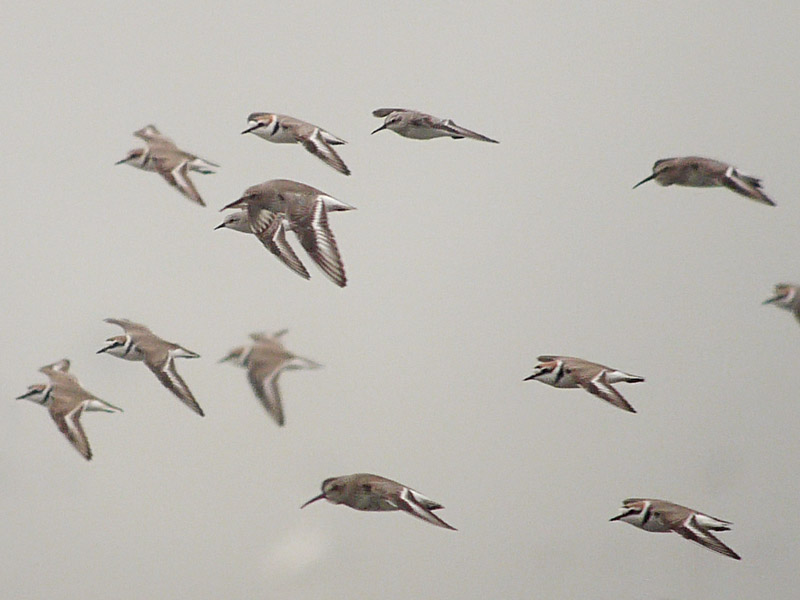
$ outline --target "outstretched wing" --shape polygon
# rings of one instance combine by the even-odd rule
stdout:
[[[323,137],[319,128],[314,128],[309,135],[301,136],[299,138],[305,149],[319,158],[324,162],[338,171],[346,175],[350,175],[350,171],[336,151],[333,148]]]
[[[498,141],[468,129],[459,126],[449,119],[443,120],[435,120],[430,126],[435,129],[451,134],[453,138],[458,139],[466,137],[486,142],[495,143],[499,143]]]
[[[287,361],[285,355],[274,353],[268,353],[253,364],[252,368],[248,369],[248,379],[255,394],[264,407],[281,427],[286,423],[282,407],[282,401],[277,381],[279,375]]]
[[[433,513],[426,505],[430,501],[410,488],[404,487],[397,498],[395,500],[398,508],[414,516],[434,525],[452,530],[457,530],[445,522]]]
[[[50,407],[50,413],[58,428],[67,438],[70,442],[86,460],[91,460],[92,456],[92,452],[86,435],[80,422],[80,418],[86,406],[86,402],[81,402],[70,406],[57,402],[53,402]]]
[[[595,377],[589,380],[581,378],[577,378],[579,385],[590,393],[597,396],[615,406],[623,410],[634,413],[637,412],[635,410],[607,380],[607,375],[605,370],[601,370]]]
[[[398,108],[380,108],[372,111],[372,115],[379,118],[383,118],[394,112],[409,112],[408,109]]]
[[[192,201],[202,206],[206,206],[193,183],[188,175],[189,169],[189,159],[185,159],[170,170],[163,169],[159,167],[158,171],[167,182]]]
[[[775,203],[761,191],[759,179],[741,174],[733,167],[729,167],[726,172],[722,181],[725,186],[735,192],[754,200],[775,207]]]
[[[322,199],[318,198],[314,203],[310,214],[300,222],[296,228],[296,232],[301,243],[310,256],[330,279],[340,287],[344,287],[347,281],[343,265],[334,236],[328,224],[327,213]]]
[[[247,209],[252,231],[265,247],[291,269],[305,279],[310,279],[309,273],[286,239],[285,232],[285,227],[283,222],[284,216],[250,204]]]
[[[681,523],[672,524],[672,529],[681,536],[714,551],[737,560],[742,558],[729,547],[723,543],[707,529],[700,527],[696,520],[696,516],[693,514]]]
[[[156,376],[163,385],[190,408],[201,416],[204,416],[204,412],[197,402],[192,393],[183,379],[176,370],[175,366],[174,357],[166,351],[163,355],[156,359],[152,359],[148,353],[145,353],[145,363],[148,367]]]

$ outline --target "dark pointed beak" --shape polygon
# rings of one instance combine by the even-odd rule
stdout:
[[[626,516],[636,511],[626,511],[622,513],[609,519],[610,522],[619,520]]]
[[[384,129],[386,129],[386,125],[384,124],[382,125],[370,133],[373,134],[374,134]]]
[[[773,297],[766,300],[762,302],[762,305],[764,305],[772,303],[777,301],[783,298],[783,296],[781,295],[777,295]]]
[[[325,494],[323,493],[306,502],[300,507],[301,509],[312,503],[325,498]]]
[[[256,123],[242,131],[241,134],[245,134],[251,132],[256,129],[262,126],[262,124],[260,123]]]
[[[128,158],[126,157],[114,163],[115,165],[119,165],[124,163],[128,161]]]
[[[655,173],[652,174],[641,181],[634,185],[632,189],[635,189],[644,183],[648,182],[656,177]]]
[[[532,380],[536,378],[536,374],[533,374],[523,379],[523,381],[525,381]]]
[[[15,398],[17,400],[25,399],[28,395],[28,393],[27,393],[25,394],[24,394]]]
[[[214,226],[214,230],[217,230],[225,227],[225,225],[226,224],[222,223],[215,227]]]

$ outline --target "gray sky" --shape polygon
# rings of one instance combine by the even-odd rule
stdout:
[[[88,464],[66,443],[43,409],[26,402],[1,402],[0,588],[6,598],[285,598],[314,599],[368,594],[387,598],[708,598],[794,597],[799,581],[797,455],[800,328],[789,313],[760,305],[779,280],[800,280],[800,203],[797,195],[800,11],[792,2],[768,11],[746,2],[552,3],[482,7],[435,3],[225,4],[194,2],[144,4],[57,3],[9,7],[0,34],[3,130],[0,319],[7,352],[0,366],[1,397],[11,399],[42,378],[37,367],[67,356],[84,386],[126,412],[83,416],[96,458]],[[250,185],[274,178],[299,179],[359,208],[330,217],[351,283],[339,290],[312,264],[310,282],[295,276],[249,236],[211,229],[222,220],[218,210]],[[322,502],[298,511],[326,477],[366,471],[398,479],[447,506],[440,516],[460,530],[451,533],[400,514],[361,513]],[[286,328],[289,349],[326,365],[324,370],[286,373],[281,380],[288,425],[279,430],[252,396],[243,371],[215,362],[252,331]],[[162,388],[145,367],[94,353],[118,329],[101,321],[110,316],[134,319],[203,356],[177,365],[208,415],[200,419]],[[654,535],[608,520],[627,496],[664,497],[736,523],[720,537],[744,558],[735,562],[672,535]],[[192,177],[210,207],[199,209],[152,174],[112,164],[138,143],[130,132],[152,122],[185,149],[223,165],[218,174]],[[765,207],[726,191],[648,186],[631,191],[658,158],[691,154],[717,157],[761,178],[778,207]],[[580,356],[647,377],[646,383],[619,388],[640,413],[627,415],[578,390],[558,390],[523,379],[544,352]],[[250,111],[277,111],[308,120],[351,142],[340,150],[353,175],[346,178],[302,150],[240,135]],[[420,142],[371,131],[381,123],[369,111],[380,106],[407,106],[442,116],[501,141],[500,145],[444,139]]]

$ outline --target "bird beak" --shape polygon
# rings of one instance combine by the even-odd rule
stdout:
[[[27,397],[28,393],[27,393],[25,394],[24,394],[15,398],[17,400],[25,399]]]
[[[111,348],[114,344],[112,343],[110,343],[105,346],[97,351],[96,350],[96,354],[104,353],[105,352]]]
[[[114,163],[115,165],[119,165],[127,162],[128,161],[128,157],[126,157]]]
[[[232,358],[231,355],[227,355],[229,356],[224,357],[219,360],[218,359],[218,364],[221,363],[227,362],[228,361]]]
[[[777,301],[783,298],[783,296],[781,295],[777,295],[764,301],[762,304],[763,305],[769,304]]]
[[[215,227],[214,226],[214,230],[217,230],[225,227],[225,225],[226,224],[222,223]]]
[[[256,129],[262,126],[264,124],[257,122],[252,125],[241,132],[241,134],[245,134],[251,132]]]
[[[636,511],[626,511],[622,513],[609,519],[610,522],[619,520],[628,515]]]
[[[384,124],[382,125],[370,133],[373,134],[374,134],[386,128],[386,125]]]
[[[635,189],[644,183],[648,182],[656,177],[656,176],[655,172],[653,174],[644,179],[635,185],[634,185],[632,189]]]
[[[323,493],[306,502],[300,507],[301,509],[314,502],[325,498],[325,494]]]
[[[528,377],[524,378],[523,381],[525,381],[532,380],[536,378],[537,374],[533,374]]]

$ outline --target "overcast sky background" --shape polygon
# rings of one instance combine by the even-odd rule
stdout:
[[[0,366],[0,515],[0,586],[4,598],[48,599],[237,598],[543,598],[640,599],[794,597],[800,580],[798,452],[800,327],[789,313],[760,305],[777,281],[800,281],[798,6],[766,9],[748,2],[538,3],[485,7],[447,3],[194,3],[52,3],[9,6],[0,29],[3,129],[0,320],[6,352]],[[299,251],[313,278],[306,282],[277,261],[252,236],[212,229],[223,217],[217,210],[253,184],[284,177],[313,185],[359,209],[330,217],[350,282],[338,289]],[[401,481],[447,506],[440,515],[460,531],[441,530],[399,513],[362,513],[321,502],[299,511],[326,477],[369,471]],[[43,379],[36,369],[66,356],[85,387],[126,412],[82,417],[96,457],[87,464],[69,445],[42,408],[12,399]],[[254,331],[283,329],[288,349],[326,365],[322,370],[285,373],[281,379],[287,425],[279,429],[254,399],[243,370],[215,362]],[[128,317],[203,356],[177,365],[208,416],[199,418],[168,393],[143,365],[95,354],[106,338],[121,332],[104,317]],[[663,497],[736,523],[719,537],[744,557],[738,563],[672,535],[654,535],[608,520],[627,496]],[[198,208],[153,174],[113,164],[140,143],[130,132],[153,122],[180,147],[223,165],[216,175],[192,175],[209,207]],[[659,158],[692,154],[725,160],[762,179],[776,209],[719,189],[662,188],[653,183],[631,190]],[[579,390],[559,390],[523,379],[545,353],[576,355],[647,377],[645,383],[618,387],[640,413],[626,414]],[[310,121],[351,142],[339,152],[354,174],[345,178],[297,146],[275,145],[241,132],[251,111],[280,112]],[[370,131],[380,124],[369,112],[384,105],[420,109],[500,140],[500,145],[445,139],[422,142]]]

